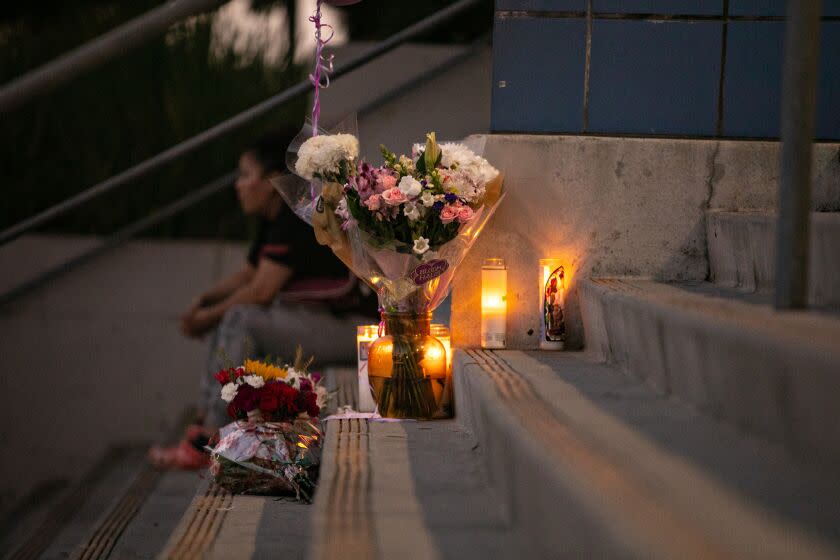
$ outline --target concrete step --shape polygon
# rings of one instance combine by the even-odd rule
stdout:
[[[493,486],[505,503],[514,525],[540,547],[537,558],[738,558],[836,558],[840,552],[840,485],[833,471],[795,461],[779,446],[742,434],[733,427],[697,413],[694,408],[662,396],[651,387],[586,355],[567,353],[456,350],[454,368],[455,394],[459,421],[474,432]]]
[[[587,347],[601,358],[646,381],[662,394],[675,396],[696,406],[704,412],[774,441],[780,442],[803,457],[840,461],[840,423],[835,419],[840,397],[840,323],[836,315],[817,312],[777,312],[767,304],[744,302],[710,284],[679,285],[658,283],[650,280],[626,278],[622,279],[589,279],[581,283],[580,295]]]
[[[26,558],[59,559],[74,557],[91,559],[108,557],[118,538],[156,487],[162,474],[146,466],[144,447],[114,447],[76,484],[62,488],[50,496],[39,496],[28,514],[12,518],[2,546],[4,558],[21,560]]]
[[[377,422],[359,418],[327,421],[321,474],[314,504],[308,505],[270,497],[232,495],[213,483],[208,473],[157,472],[148,467],[140,447],[110,457],[86,477],[81,491],[62,494],[53,523],[43,522],[15,545],[8,558],[140,559],[239,558],[385,559],[406,556],[419,559],[475,559],[497,554],[504,558],[533,555],[533,548],[513,527],[507,510],[485,474],[482,455],[470,433],[453,420],[433,422]],[[357,371],[332,369],[325,373],[339,405],[354,404]]]
[[[482,456],[471,434],[453,420],[433,422],[377,422],[359,418],[327,421],[321,472],[314,504],[306,505],[268,497],[231,495],[205,478],[199,485],[192,501],[178,520],[164,510],[157,511],[158,518],[167,525],[171,535],[155,557],[163,559],[198,558],[308,558],[320,560],[385,559],[407,557],[414,559],[479,559],[493,554],[505,558],[534,555],[534,548],[513,527],[503,502],[484,474]],[[126,538],[136,539],[135,521],[125,532]],[[136,519],[150,516],[155,507],[148,506],[149,516],[141,512]],[[130,548],[118,542],[116,551],[122,552]],[[152,556],[126,555],[133,558]]]
[[[711,280],[715,283],[749,292],[773,290],[775,273],[775,236],[776,214],[768,212],[739,212],[709,211],[706,216]],[[840,306],[840,246],[840,213],[823,213],[812,213],[809,278],[811,304],[820,306]]]

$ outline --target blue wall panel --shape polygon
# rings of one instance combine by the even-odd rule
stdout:
[[[585,12],[587,8],[587,4],[586,0],[496,0],[496,10],[541,11],[578,12]]]
[[[784,16],[786,11],[786,0],[730,0],[729,11],[731,15],[744,16]],[[823,11],[823,15],[828,16],[840,16],[840,0],[824,0]]]
[[[492,129],[496,131],[580,132],[582,127],[583,88],[585,57],[585,20],[579,19],[524,18],[496,18],[494,30],[494,70],[492,112]]]
[[[721,15],[723,11],[723,0],[593,0],[593,12],[619,13],[666,14],[700,15]]]
[[[840,72],[837,67],[840,63],[840,22],[826,22],[822,24],[821,41],[821,57],[820,78],[817,97],[817,114],[816,137],[822,139],[840,139]]]
[[[724,93],[724,136],[776,137],[780,135],[781,77],[781,65],[783,54],[784,22],[729,22]]]
[[[729,27],[724,99],[724,135],[746,137],[780,137],[780,123],[784,30],[785,22],[730,22]],[[824,22],[822,28],[821,60],[817,104],[816,136],[821,139],[840,138],[840,74],[837,70],[837,58],[840,53],[840,22]]]
[[[589,113],[590,130],[594,132],[611,132],[713,135],[716,129],[722,24],[718,22],[674,22],[658,23],[624,20],[595,20],[593,29]]]

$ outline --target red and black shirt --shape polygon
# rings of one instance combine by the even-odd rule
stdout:
[[[255,268],[262,257],[291,268],[292,276],[278,295],[278,299],[294,302],[321,303],[328,305],[333,312],[341,314],[355,312],[375,317],[378,309],[375,295],[354,276],[329,248],[318,243],[311,227],[298,218],[290,208],[284,204],[276,217],[271,220],[262,219],[259,224],[257,234],[248,253],[248,262]]]

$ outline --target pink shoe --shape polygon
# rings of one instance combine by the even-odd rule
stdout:
[[[168,447],[156,446],[151,447],[148,452],[148,460],[156,468],[163,470],[199,470],[207,467],[210,462],[209,454],[202,449],[212,438],[213,434],[200,425],[191,425],[186,429],[184,438],[177,445]]]

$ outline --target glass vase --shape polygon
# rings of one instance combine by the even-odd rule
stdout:
[[[380,415],[384,417],[429,419],[434,417],[444,396],[447,372],[446,352],[442,343],[431,334],[431,313],[400,313],[385,313],[384,319],[386,335],[376,340],[370,347],[368,357],[368,375]]]

